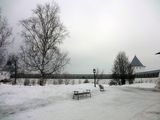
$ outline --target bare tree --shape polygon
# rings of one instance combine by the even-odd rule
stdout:
[[[40,85],[44,85],[45,79],[47,75],[61,71],[65,65],[70,61],[67,57],[67,53],[62,53],[59,48],[60,43],[62,43],[63,39],[67,36],[67,32],[65,28],[61,22],[59,18],[59,8],[57,4],[53,3],[54,4],[37,5],[36,9],[33,10],[33,16],[20,22],[22,26],[23,30],[22,31],[22,36],[25,40],[25,44],[22,48],[21,46],[22,52],[21,56],[28,70],[33,71],[38,71],[41,75],[41,80]]]
[[[96,79],[97,79],[96,83],[99,84],[99,81],[102,80],[104,73],[103,69],[101,72],[97,67],[96,72]]]
[[[4,18],[1,14],[1,9],[0,11],[0,67],[4,67],[2,66],[1,65],[5,63],[4,62],[6,59],[6,55],[5,57],[6,51],[6,46],[10,43],[9,40],[12,34],[12,28],[10,28],[6,19],[7,18]]]
[[[10,42],[9,43],[9,39],[12,33],[12,29],[8,26],[8,22],[7,22],[6,18],[4,18],[1,14],[1,10],[0,12],[0,49],[2,47],[6,47]]]
[[[113,71],[112,69],[113,77],[118,83],[123,85],[126,82],[125,79],[131,80],[132,78],[133,72],[133,68],[131,66],[127,56],[126,56],[125,52],[119,52],[114,62]]]

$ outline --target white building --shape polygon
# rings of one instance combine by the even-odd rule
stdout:
[[[143,72],[145,67],[140,61],[137,57],[136,55],[135,55],[131,63],[131,65],[134,69],[135,74],[136,73],[139,72]]]
[[[159,76],[157,80],[156,88],[159,88],[160,90],[160,74],[159,72]]]

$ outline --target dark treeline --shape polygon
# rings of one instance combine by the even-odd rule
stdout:
[[[94,78],[93,74],[54,74],[50,75],[46,75],[48,76],[45,78],[50,79],[94,79]],[[41,78],[40,74],[28,74],[18,73],[17,76],[17,78]],[[99,79],[112,79],[112,74],[105,74],[101,75],[96,75],[96,78]],[[11,78],[14,78],[14,75],[11,75]]]
[[[50,79],[94,79],[94,78],[93,74],[51,74],[53,75],[49,75],[45,78]],[[159,73],[159,71],[155,71],[153,72],[149,72],[137,73],[134,75],[132,76],[135,78],[149,78],[158,77]],[[28,74],[18,73],[17,76],[17,78],[39,78],[41,77],[40,74]],[[101,75],[96,75],[96,79],[113,79],[113,75],[111,74],[105,74]],[[14,78],[14,75],[11,75],[11,78]],[[127,80],[127,75],[125,77]]]

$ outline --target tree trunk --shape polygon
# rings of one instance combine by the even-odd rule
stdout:
[[[15,84],[17,84],[17,80],[16,82],[17,78],[17,61],[15,61]]]
[[[122,81],[122,85],[126,84],[125,83],[125,79],[120,80]]]
[[[41,77],[39,81],[39,85],[41,86],[44,86],[46,84],[46,80],[45,73],[44,75],[42,72]]]

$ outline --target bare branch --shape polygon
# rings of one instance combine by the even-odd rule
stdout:
[[[5,47],[10,43],[9,40],[10,37],[12,33],[12,30],[8,25],[6,18],[4,18],[1,16],[1,12],[0,15],[0,47]]]
[[[7,44],[8,46],[11,42],[9,39],[12,34],[12,28],[10,28],[6,19],[7,18],[4,18],[1,14],[1,10],[0,12],[0,67],[3,68],[4,64],[6,61],[6,50]]]

